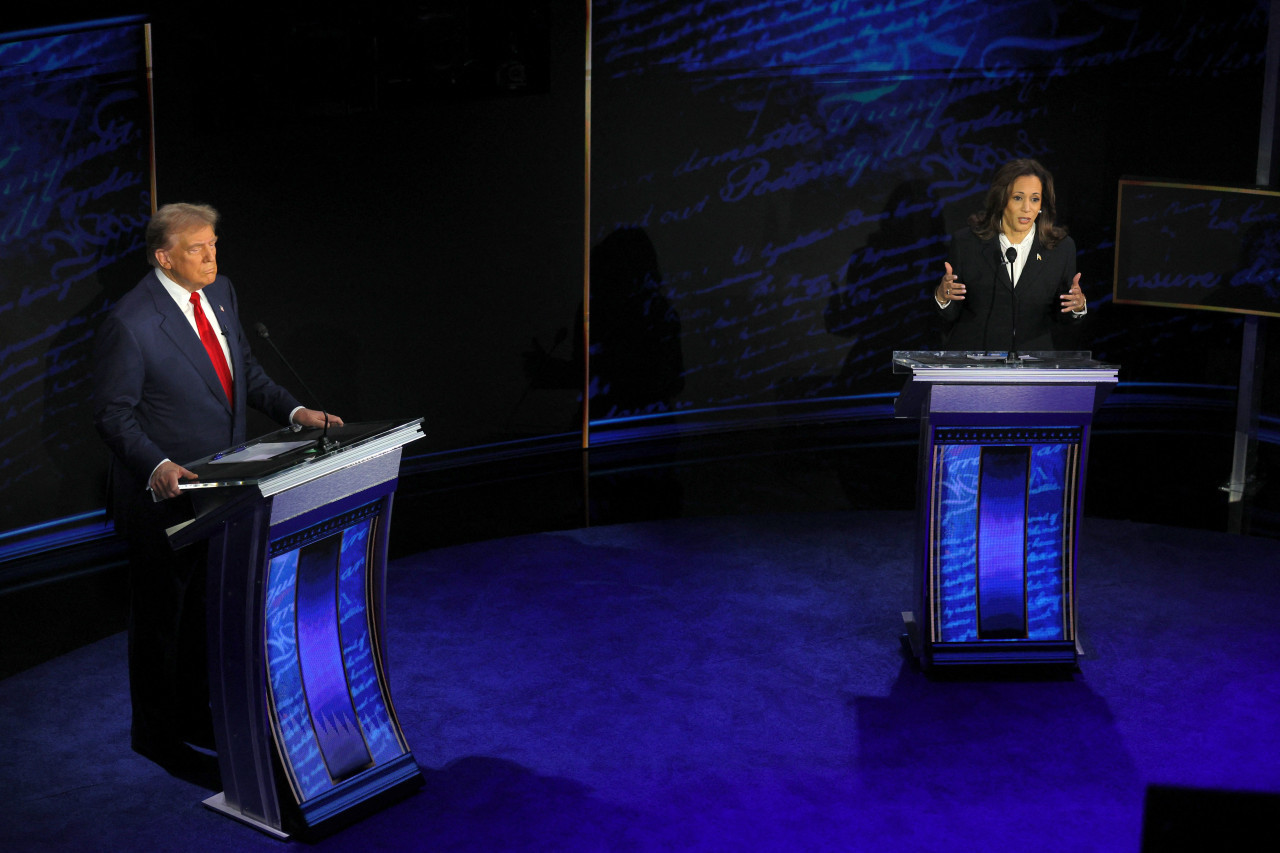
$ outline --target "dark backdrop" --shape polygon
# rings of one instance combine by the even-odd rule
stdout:
[[[317,397],[307,394],[268,346],[253,342],[268,371],[306,400],[354,420],[425,416],[428,435],[419,452],[571,430],[577,402],[571,391],[530,392],[523,361],[537,334],[548,344],[580,304],[583,285],[585,8],[572,2],[477,2],[264,4],[253,14],[144,3],[55,3],[5,12],[3,26],[8,32],[141,13],[152,20],[157,202],[209,202],[222,213],[220,268],[238,286],[245,324],[262,323]],[[27,407],[44,432],[5,443],[6,468],[40,468],[3,494],[4,530],[101,507],[106,453],[90,426],[87,349],[82,348],[57,395]],[[104,309],[149,270],[140,249],[108,271],[84,277],[93,326]],[[26,277],[9,256],[0,272],[1,303],[16,307]],[[17,159],[5,158],[7,188],[18,190]],[[273,425],[257,419],[250,429],[263,432]]]
[[[624,406],[592,408],[601,419],[658,410],[714,419],[731,404],[779,414],[792,400],[894,391],[889,354],[896,349],[936,348],[945,342],[932,320],[928,294],[942,274],[949,235],[980,207],[993,170],[1013,157],[1037,157],[1056,174],[1059,220],[1074,234],[1090,316],[1055,347],[1087,349],[1125,366],[1122,380],[1234,384],[1239,362],[1239,319],[1111,305],[1117,181],[1126,174],[1251,186],[1256,180],[1268,3],[1097,3],[1081,2],[818,3],[790,0],[767,3],[651,3],[599,0],[594,5],[592,237],[598,242],[617,229],[642,229],[654,246],[685,364],[684,384],[669,396],[629,410]]]
[[[521,431],[569,430],[572,406],[555,419],[527,417],[516,407],[527,387],[521,357],[535,333],[554,334],[580,299],[582,280],[585,13],[579,3],[488,0],[481,2],[267,4],[252,18],[157,12],[155,26],[158,201],[204,200],[222,212],[220,268],[238,285],[245,322],[262,321],[323,404],[349,420],[426,416],[428,439],[418,452],[491,441]],[[297,386],[268,349],[259,354],[276,379]],[[502,75],[513,62],[526,69],[522,84]]]
[[[1116,180],[1124,174],[1249,186],[1256,172],[1267,2],[1097,4],[1093,3],[608,2],[594,3],[591,224],[585,221],[585,6],[568,0],[437,2],[265,4],[254,15],[109,3],[5,12],[10,28],[143,12],[153,18],[158,202],[203,200],[222,210],[220,268],[238,285],[246,323],[263,322],[325,406],[351,420],[425,416],[428,436],[419,453],[575,430],[585,234],[598,248],[593,275],[612,299],[593,303],[593,415],[602,431],[617,419],[752,410],[767,418],[783,402],[892,391],[889,352],[935,342],[924,300],[945,252],[944,236],[976,206],[992,168],[1009,156],[1040,156],[1059,178],[1060,216],[1078,240],[1091,316],[1074,343],[1123,364],[1125,380],[1232,385],[1239,356],[1239,319],[1109,304]],[[66,467],[89,483],[100,481],[106,454],[87,431]],[[258,355],[277,378],[303,393],[269,350]]]

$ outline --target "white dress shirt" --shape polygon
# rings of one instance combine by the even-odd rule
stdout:
[[[1034,224],[1019,244],[1013,244],[1002,230],[999,236],[1002,259],[1007,259],[1007,253],[1009,248],[1013,247],[1016,251],[1016,257],[1013,263],[1013,278],[1015,289],[1029,256],[1036,234]],[[1008,266],[1007,260],[1001,260],[1007,268]]]

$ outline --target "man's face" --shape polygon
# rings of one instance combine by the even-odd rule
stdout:
[[[216,246],[217,238],[212,226],[203,224],[178,233],[174,236],[170,249],[156,250],[156,257],[161,267],[170,278],[190,292],[195,292],[212,283],[217,276]]]

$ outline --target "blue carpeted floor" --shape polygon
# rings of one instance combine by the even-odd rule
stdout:
[[[900,611],[911,608],[912,513],[832,512],[684,519],[532,535],[428,551],[394,563],[388,578],[389,658],[397,711],[427,781],[424,790],[315,845],[320,850],[596,851],[707,850],[1137,851],[1142,845],[1144,820],[1171,828],[1197,813],[1200,824],[1251,813],[1249,792],[1280,795],[1280,541],[1086,518],[1081,537],[1078,610],[1087,653],[1078,671],[1051,677],[926,678],[902,654]],[[129,750],[124,636],[118,634],[0,682],[0,850],[282,850],[284,845],[202,807],[207,791],[167,775]]]

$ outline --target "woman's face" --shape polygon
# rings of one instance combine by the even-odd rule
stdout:
[[[1002,217],[1002,229],[1009,240],[1016,244],[1025,238],[1027,233],[1034,225],[1042,205],[1042,187],[1040,179],[1032,174],[1017,177],[1013,183],[1010,197]]]

